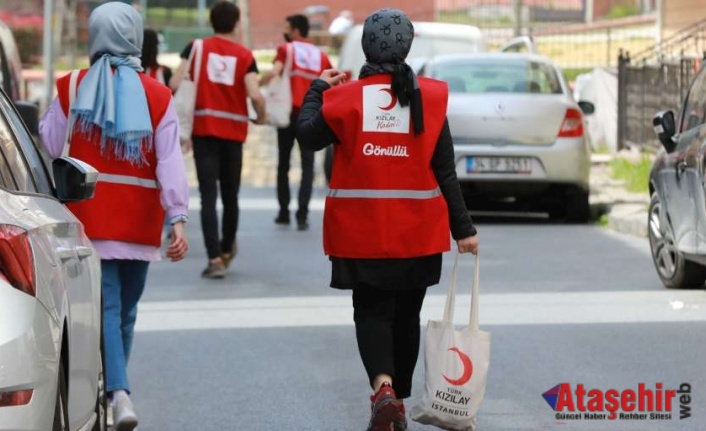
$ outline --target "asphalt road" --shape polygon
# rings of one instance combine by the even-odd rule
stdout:
[[[704,430],[706,383],[703,370],[706,347],[706,295],[704,291],[668,291],[661,287],[652,265],[646,240],[619,235],[598,227],[555,224],[530,218],[506,219],[484,217],[477,220],[481,247],[481,328],[492,334],[491,362],[486,396],[478,416],[478,430],[497,431],[528,430]],[[225,281],[210,281],[199,278],[206,261],[196,210],[188,227],[191,249],[188,260],[177,264],[162,262],[153,264],[138,318],[138,331],[129,370],[141,431],[304,430],[364,431],[369,413],[369,390],[355,344],[350,294],[328,288],[330,266],[321,249],[321,190],[312,204],[311,231],[302,232],[273,225],[276,208],[273,190],[247,189],[241,195],[240,252]],[[680,420],[678,399],[673,407],[671,420],[560,420],[541,395],[560,383],[583,384],[587,390],[637,390],[640,383],[652,390],[658,382],[665,389],[676,389],[683,383],[691,384],[691,418]],[[441,285],[430,289],[423,311],[423,321],[440,318],[452,262],[451,254],[444,259],[444,274]],[[463,293],[457,301],[456,322],[462,326],[468,314],[472,258],[462,261],[460,288]],[[423,392],[423,360],[419,360],[411,403],[417,402]],[[410,430],[434,429],[410,423]]]

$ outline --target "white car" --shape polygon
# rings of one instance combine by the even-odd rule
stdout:
[[[449,98],[447,116],[454,143],[457,166],[457,174],[469,207],[479,202],[510,201],[521,203],[528,211],[546,211],[551,216],[577,222],[586,221],[590,216],[589,197],[590,146],[585,129],[584,115],[592,113],[594,109],[591,103],[575,101],[561,72],[550,59],[533,53],[502,53],[498,52],[439,56],[426,64],[420,74],[445,81],[449,84]]]
[[[106,430],[106,403],[104,387],[102,353],[102,322],[100,262],[80,223],[62,203],[92,198],[98,175],[92,167],[70,158],[57,159],[53,164],[52,176],[23,121],[4,93],[0,90],[0,430],[73,431]],[[35,107],[33,114],[23,109],[23,116],[31,131],[36,134],[37,114]]]

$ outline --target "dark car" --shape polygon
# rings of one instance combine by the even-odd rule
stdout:
[[[702,288],[706,279],[706,201],[705,197],[706,167],[706,69],[702,69],[694,80],[686,97],[678,117],[671,111],[661,112],[653,118],[653,126],[659,140],[664,148],[657,156],[650,174],[649,187],[651,198],[648,221],[648,232],[653,259],[658,275],[667,288]]]

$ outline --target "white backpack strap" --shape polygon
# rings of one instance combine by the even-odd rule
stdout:
[[[69,103],[67,113],[67,124],[64,145],[62,152],[62,157],[68,157],[70,149],[71,117],[71,108],[74,103],[76,98],[78,81],[79,74],[79,70],[72,70],[69,80]]]
[[[286,56],[285,62],[282,75],[287,78],[291,75],[293,67],[294,48],[294,44],[290,42],[291,43],[287,43]]]

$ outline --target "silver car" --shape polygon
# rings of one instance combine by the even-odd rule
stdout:
[[[439,56],[425,66],[420,74],[447,81],[450,93],[447,115],[454,142],[458,176],[468,203],[472,207],[476,202],[506,200],[521,203],[526,210],[549,212],[550,216],[564,218],[570,221],[586,221],[589,216],[589,191],[590,145],[585,132],[584,115],[593,112],[593,105],[587,102],[577,103],[573,98],[560,70],[547,58],[535,54],[503,53],[478,53],[470,54]]]
[[[100,262],[80,223],[62,203],[92,198],[98,174],[93,168],[74,159],[64,158],[55,161],[50,172],[29,133],[36,133],[38,113],[23,116],[29,126],[29,131],[4,93],[0,90],[0,430],[106,430],[106,407],[102,365],[101,294]]]

